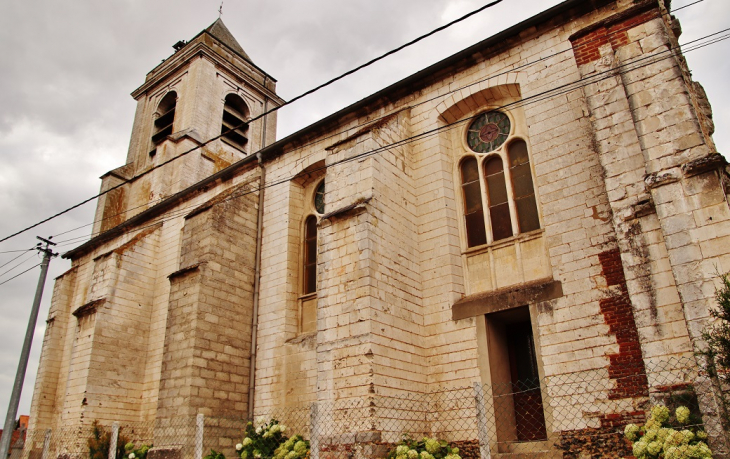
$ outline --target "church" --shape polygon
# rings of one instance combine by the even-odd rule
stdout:
[[[714,146],[712,112],[701,86],[693,80],[678,45],[680,27],[667,0],[569,0],[424,69],[278,141],[276,107],[286,102],[276,94],[276,79],[254,63],[220,19],[188,41],[175,44],[175,53],[149,72],[132,96],[138,103],[125,164],[103,175],[91,240],[64,254],[73,267],[56,279],[33,399],[30,429],[41,430],[80,425],[147,422],[157,424],[197,416],[250,419],[304,407],[359,403],[354,420],[330,427],[332,444],[384,437],[385,417],[396,436],[408,432],[405,417],[381,409],[386,403],[479,386],[486,394],[477,405],[487,423],[454,440],[480,440],[482,457],[519,452],[528,443],[555,452],[567,432],[616,432],[674,389],[693,392],[705,427],[719,426],[717,388],[701,377],[694,351],[701,347],[720,273],[730,272],[730,179],[726,162]],[[565,381],[595,381],[579,398]],[[420,429],[447,439],[451,434],[434,423]],[[716,434],[710,446],[723,449],[724,435]]]

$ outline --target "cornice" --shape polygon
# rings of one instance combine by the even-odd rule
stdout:
[[[178,74],[181,68],[197,58],[206,58],[220,68],[235,76],[267,97],[280,103],[285,102],[275,92],[269,89],[263,84],[244,72],[246,71],[238,67],[225,59],[204,42],[200,41],[194,43],[190,43],[182,50],[167,59],[159,70],[153,70],[154,75],[131,93],[133,98],[137,99],[172,76]],[[267,74],[256,67],[249,69],[252,73],[260,73],[263,78],[276,81]],[[244,60],[245,64],[251,64]]]

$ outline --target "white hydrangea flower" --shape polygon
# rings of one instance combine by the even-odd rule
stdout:
[[[662,428],[658,430],[657,437],[656,441],[657,441],[663,444],[668,436],[672,429],[666,428]]]
[[[241,451],[243,448],[243,444],[239,443],[235,446],[236,451]]]
[[[441,446],[438,440],[434,438],[428,438],[425,442],[425,447],[428,452],[432,454],[436,453],[440,450]]]
[[[128,459],[135,459],[135,457],[136,457],[134,453],[133,452],[128,455]]]
[[[682,443],[684,444],[688,444],[695,438],[695,434],[691,431],[686,429],[679,432],[682,434],[683,438]]]
[[[673,446],[666,450],[665,453],[664,458],[667,459],[681,459],[678,453],[678,448]]]
[[[632,442],[637,440],[639,435],[640,429],[639,425],[633,424],[629,424],[625,426],[624,433],[626,438]]]
[[[683,425],[689,423],[690,411],[687,407],[681,406],[676,409],[676,413],[675,411],[677,421]]]
[[[660,423],[666,422],[669,418],[670,413],[668,408],[663,405],[655,405],[651,411],[651,415],[654,419]]]
[[[647,450],[647,443],[643,441],[638,441],[633,444],[633,455],[638,458],[643,456],[646,454]]]
[[[658,455],[661,450],[662,450],[662,446],[660,443],[656,442],[652,442],[647,445],[647,451],[650,455],[654,456]]]
[[[648,442],[654,441],[657,437],[659,432],[659,429],[653,428],[655,429],[650,429],[646,431],[644,438]]]

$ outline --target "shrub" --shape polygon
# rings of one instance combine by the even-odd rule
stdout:
[[[310,445],[309,441],[304,440],[301,435],[295,435],[290,438],[285,435],[287,428],[276,420],[272,420],[255,428],[252,422],[247,423],[245,435],[241,443],[236,445],[236,449],[242,459],[304,459],[309,456]]]
[[[87,441],[87,445],[89,449],[89,455],[90,459],[108,459],[111,440],[111,432],[103,429],[95,419],[92,425],[92,436]],[[122,434],[120,429],[118,436],[117,443],[116,453],[115,455],[116,459],[125,459],[125,451],[124,446],[129,440]]]
[[[707,434],[699,428],[699,424],[693,424],[694,420],[688,407],[681,406],[676,409],[674,420],[670,416],[670,411],[665,405],[657,405],[652,408],[650,417],[644,426],[639,426],[635,424],[628,424],[624,430],[625,437],[632,442],[634,456],[638,459],[693,459],[712,458],[711,450],[705,442],[707,438]]]
[[[129,442],[124,445],[126,459],[146,459],[147,452],[153,447],[150,445],[143,444],[136,449],[134,443]]]
[[[387,459],[461,459],[458,448],[450,447],[446,441],[425,437],[421,440],[417,441],[405,435],[400,443],[388,453]]]

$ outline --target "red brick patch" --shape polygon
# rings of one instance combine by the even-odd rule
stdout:
[[[619,346],[619,353],[609,355],[609,377],[616,380],[616,386],[609,395],[610,399],[644,396],[648,396],[648,383],[632,306],[630,301],[619,250],[614,248],[599,254],[602,271],[608,286],[617,286],[621,291],[616,295],[600,300],[599,305],[605,322],[609,327],[610,333],[614,335]]]
[[[600,59],[599,48],[604,45],[610,43],[613,50],[615,50],[630,43],[627,31],[632,28],[659,17],[659,11],[655,9],[615,22],[611,25],[601,26],[586,34],[572,40],[572,44],[576,61],[579,66]]]

